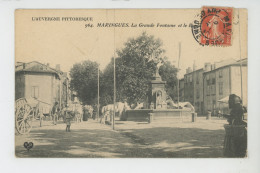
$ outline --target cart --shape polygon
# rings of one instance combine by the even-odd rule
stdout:
[[[32,124],[33,120],[38,119],[40,120],[40,125],[42,120],[41,115],[50,116],[51,114],[51,104],[38,100],[33,98],[33,99],[20,98],[15,101],[15,126],[18,133],[22,135],[25,134],[29,133],[32,127]]]

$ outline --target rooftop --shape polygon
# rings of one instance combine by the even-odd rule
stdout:
[[[57,75],[60,79],[61,76],[66,77],[67,77],[66,74],[61,71],[50,67],[49,65],[43,64],[37,61],[31,61],[33,62],[25,63],[21,62],[17,62],[15,65],[15,70],[16,74],[18,72],[28,72],[45,73],[49,73]]]
[[[209,63],[205,63],[209,65],[210,65],[210,69],[212,64],[213,65],[214,65],[214,69],[211,69],[209,71],[205,71],[205,69],[203,68],[201,68],[197,70],[192,71],[188,73],[184,74],[184,76],[190,74],[191,74],[198,71],[203,70],[204,70],[204,73],[207,73],[213,71],[229,66],[236,66],[242,64],[243,66],[247,66],[248,59],[246,58],[240,60],[230,59],[229,59],[218,62],[213,63],[213,64]]]

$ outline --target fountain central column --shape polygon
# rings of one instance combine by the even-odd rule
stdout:
[[[152,79],[149,85],[148,102],[151,108],[151,105],[153,105],[152,107],[155,109],[167,109],[166,97],[167,97],[166,91],[165,88],[166,81],[162,81],[161,76],[159,74],[159,69],[157,66],[155,74],[153,76],[153,81]]]

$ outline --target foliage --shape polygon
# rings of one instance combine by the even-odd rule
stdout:
[[[74,64],[70,71],[70,75],[71,79],[70,86],[72,90],[77,92],[78,97],[81,102],[85,104],[90,104],[94,103],[97,97],[97,76],[98,64],[95,62],[93,62],[88,60],[81,63],[78,63]]]
[[[121,50],[117,50],[118,57],[115,58],[116,70],[116,94],[117,102],[126,100],[130,104],[138,102],[143,102],[146,98],[149,88],[149,84],[155,72],[157,63],[161,61],[162,65],[159,70],[162,80],[166,81],[166,92],[173,98],[175,94],[173,89],[177,82],[176,76],[177,70],[163,55],[165,51],[162,47],[162,43],[160,39],[155,39],[154,36],[148,35],[144,32],[138,37],[129,39]],[[81,63],[74,64],[70,72],[71,80],[71,88],[76,91],[80,100],[85,104],[89,104],[94,105],[97,101],[97,73],[98,63],[90,61],[85,61]],[[101,105],[113,104],[114,82],[114,58],[111,58],[111,60],[102,73],[100,73],[100,101]]]
[[[161,40],[157,39],[156,40],[153,36],[149,36],[145,33],[141,33],[143,34],[135,39],[131,38],[125,43],[125,47],[121,50],[117,51],[118,56],[116,59],[116,73],[117,101],[123,101],[125,98],[129,104],[139,102],[143,102],[148,94],[149,84],[155,71],[156,67],[156,62],[157,64],[160,60],[163,64],[160,69],[160,73],[163,80],[167,81],[166,89],[173,98],[173,88],[176,84],[176,76],[177,70],[174,66],[170,64],[166,57],[163,57],[163,53],[166,51],[162,49],[162,44]],[[104,104],[112,103],[113,99],[113,57],[110,63],[109,63],[104,72],[103,80],[102,84],[105,84],[102,87],[101,97],[104,97],[103,100],[106,99]]]
[[[161,66],[159,70],[159,74],[161,75],[163,81],[166,81],[166,86],[165,86],[167,94],[173,99],[176,97],[177,97],[177,92],[175,88],[176,88],[177,84],[177,79],[176,74],[177,76],[178,69],[167,60],[165,60],[165,63]]]

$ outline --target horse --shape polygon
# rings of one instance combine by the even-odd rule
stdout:
[[[93,112],[94,110],[92,106],[90,105],[86,105],[83,107],[83,111],[88,113],[88,118],[93,118]]]
[[[144,109],[144,102],[140,103],[138,101],[136,108],[135,106],[134,110],[143,109]]]
[[[38,101],[38,103],[34,108],[34,114],[35,118],[40,120],[40,128],[42,125],[42,121],[48,117],[52,120],[55,125],[59,119],[61,113],[61,109],[57,104],[56,102],[56,104],[52,106],[51,105],[51,104],[46,103],[42,101]],[[54,110],[55,105],[57,107]]]
[[[102,109],[102,117],[108,121],[110,121],[111,123],[112,119],[112,115],[114,110],[114,105],[112,104],[111,104],[104,106]]]
[[[110,122],[112,121],[112,117],[114,110],[114,104],[109,104],[105,106],[103,106],[101,110],[102,114],[101,123],[105,118],[105,121],[110,121]],[[123,115],[124,111],[130,109],[129,105],[125,102],[125,103],[120,102],[116,102],[115,107],[115,116],[120,118],[121,119]]]
[[[77,123],[82,122],[83,116],[83,110],[82,106],[78,103],[75,103],[71,104],[67,107],[65,107],[61,110],[60,111],[58,114],[58,119],[61,118],[62,118],[65,123],[65,118],[66,120],[65,116],[67,112],[68,114],[68,111],[76,122]]]
[[[83,116],[83,109],[81,105],[77,103],[75,104],[73,104],[73,109],[75,116],[76,123],[82,122]]]

